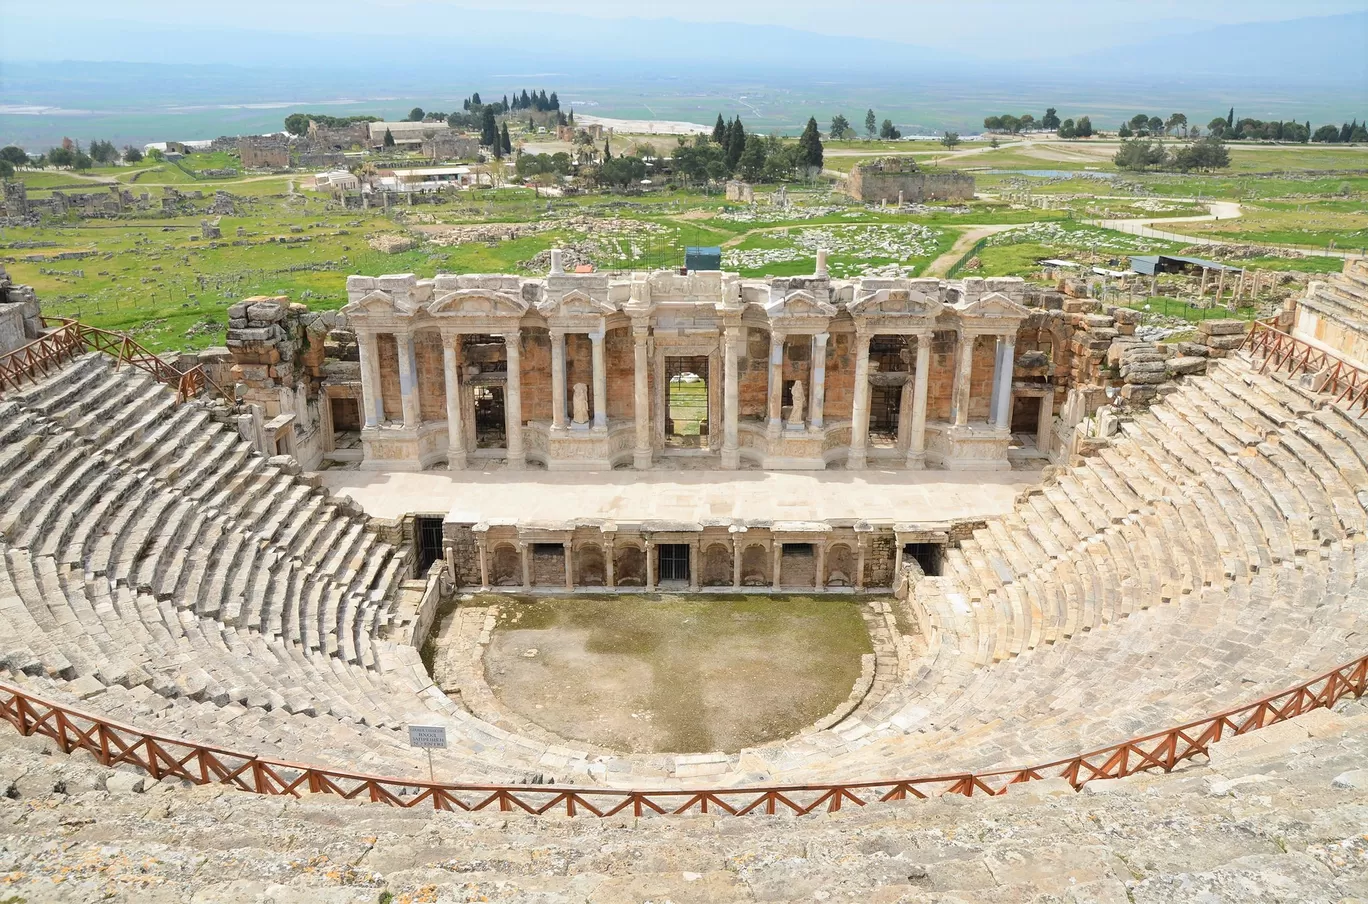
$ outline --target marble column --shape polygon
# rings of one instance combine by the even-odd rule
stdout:
[[[521,563],[523,580],[522,583],[522,589],[526,591],[530,590],[532,585],[531,545],[523,541],[519,541],[518,546]]]
[[[564,551],[565,589],[571,592],[574,588],[573,573],[573,550],[571,541],[565,541],[563,544]]]
[[[968,335],[961,333],[958,338],[956,354],[956,372],[954,380],[954,422],[956,426],[966,426],[969,420],[970,386],[975,338],[972,334]]]
[[[656,574],[655,551],[655,545],[653,541],[647,540],[645,545],[646,573],[646,588],[647,592],[656,590]]]
[[[733,589],[739,590],[742,585],[742,561],[743,551],[740,539],[733,537],[733,578],[732,583]]]
[[[606,581],[606,585],[608,589],[615,589],[616,585],[615,580],[615,535],[611,534],[604,534],[604,546]]]
[[[403,419],[403,427],[410,429],[416,429],[420,423],[420,408],[416,361],[415,345],[412,333],[396,334]]]
[[[357,334],[360,366],[362,381],[362,411],[365,429],[375,427],[384,422],[384,407],[379,368],[377,338],[374,333],[361,332]]]
[[[605,340],[605,328],[601,326],[597,331],[589,334],[592,346],[592,367],[593,389],[592,407],[593,413],[593,428],[597,431],[606,431],[608,424],[608,403],[606,365],[604,344]]]
[[[787,334],[777,331],[771,331],[768,384],[768,427],[771,438],[777,438],[782,428],[781,414],[782,406],[783,372],[784,346]]]
[[[826,556],[826,542],[823,540],[815,545],[816,561],[815,566],[814,589],[818,591],[824,590],[825,586]]]
[[[824,426],[824,408],[826,365],[826,351],[830,333],[817,333],[813,338],[812,353],[812,383],[809,395],[809,422],[811,430],[820,431]]]
[[[1012,383],[1014,370],[1016,337],[1014,333],[1001,338],[1002,354],[997,373],[995,374],[997,385],[997,403],[993,420],[994,426],[1001,430],[1010,431],[1012,396]]]
[[[652,455],[650,431],[649,394],[648,328],[644,326],[633,326],[634,348],[634,415],[636,430],[634,453],[634,468],[641,470],[651,469]]]
[[[565,347],[565,334],[563,330],[556,329],[551,331],[551,383],[552,405],[552,430],[563,430],[566,425]]]
[[[460,336],[444,337],[443,348],[445,391],[448,432],[448,470],[460,470],[465,468],[467,463],[462,416],[461,396],[459,376],[460,365],[456,343],[460,342]]]
[[[478,556],[480,575],[480,590],[485,591],[490,590],[488,555],[487,538],[482,534],[477,537]]]
[[[520,335],[517,331],[504,334],[507,363],[507,380],[505,393],[506,449],[507,469],[512,470],[523,470],[525,466],[525,455],[522,430]]]
[[[857,557],[855,583],[856,589],[862,591],[865,585],[865,544],[863,538],[857,538]]]
[[[904,552],[905,545],[900,537],[895,534],[895,558],[893,574],[894,587],[897,587],[897,582],[903,566]]]
[[[689,577],[689,590],[695,592],[700,589],[700,576],[699,572],[700,556],[700,541],[694,540],[689,545],[690,564]]]
[[[721,468],[728,470],[739,469],[739,382],[737,356],[739,351],[740,335],[741,331],[740,327],[729,326],[725,328],[723,351],[724,376],[723,381],[723,398],[724,418],[723,443],[721,453]]]
[[[782,557],[783,543],[776,541],[772,541],[772,588],[776,590],[780,589],[781,585],[781,577]]]
[[[927,332],[917,335],[917,344],[911,434],[908,450],[908,466],[915,468],[922,467],[924,461],[927,400],[928,395],[931,335]]]
[[[852,411],[852,426],[851,441],[847,465],[848,470],[860,470],[866,467],[870,396],[869,377],[869,335],[857,329],[855,338],[856,346],[856,355],[854,395]]]
[[[1003,336],[997,336],[995,340],[993,378],[991,389],[990,403],[988,411],[988,421],[990,425],[995,423],[998,409],[998,401],[1001,388],[1000,378],[1004,349]]]
[[[1054,397],[1052,391],[1047,391],[1041,396],[1036,440],[1038,450],[1044,454],[1048,454],[1052,438],[1053,403]]]
[[[912,415],[914,388],[914,380],[906,379],[900,387],[899,412],[897,427],[897,449],[905,455],[910,450],[912,427]]]

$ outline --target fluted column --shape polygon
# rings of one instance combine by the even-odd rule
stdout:
[[[507,469],[512,470],[521,470],[525,468],[525,454],[523,442],[522,427],[520,333],[515,331],[504,334],[507,365],[507,378],[505,395],[506,443]]]
[[[1001,382],[1000,377],[1004,351],[1004,342],[1002,336],[997,336],[995,342],[993,375],[989,408],[988,413],[988,421],[990,425],[996,423],[999,396],[1001,388]]]
[[[574,587],[573,578],[573,554],[572,543],[569,541],[563,541],[564,555],[564,586],[567,591],[572,591]]]
[[[369,428],[375,427],[384,422],[384,408],[378,357],[377,338],[375,333],[361,332],[357,334],[359,357],[362,381],[362,402],[364,427]]]
[[[811,383],[809,414],[809,423],[812,430],[821,430],[824,426],[824,406],[826,367],[826,349],[830,334],[825,332],[813,335]]]
[[[654,591],[656,586],[656,577],[655,546],[654,542],[648,539],[645,544],[646,562],[646,591]]]
[[[732,470],[739,468],[739,405],[738,364],[737,359],[740,336],[740,327],[729,326],[725,328],[723,350],[724,376],[723,381],[724,411],[723,443],[721,453],[721,465],[723,469]]]
[[[604,540],[606,583],[608,589],[615,589],[616,585],[615,580],[615,533],[604,533]]]
[[[1002,353],[997,375],[997,405],[994,415],[994,425],[1003,430],[1010,430],[1013,373],[1014,369],[1016,337],[1014,333],[1003,337],[1002,342]]]
[[[478,557],[479,565],[481,590],[486,591],[490,589],[487,537],[482,533],[477,535]]]
[[[781,585],[781,574],[783,543],[772,541],[772,588],[776,590],[780,589]]]
[[[650,427],[648,342],[648,328],[644,326],[633,326],[634,348],[634,414],[636,430],[636,439],[634,451],[634,468],[642,470],[650,469],[652,462]]]
[[[403,422],[405,428],[417,428],[420,423],[420,408],[415,347],[412,333],[396,334],[397,345]]]
[[[869,335],[857,329],[856,336],[856,358],[851,440],[847,469],[858,470],[866,468],[870,394],[869,381]]]
[[[733,538],[733,578],[732,583],[733,589],[739,590],[742,585],[742,562],[743,550],[741,540],[735,536]]]
[[[593,426],[595,430],[606,431],[608,423],[608,407],[606,365],[604,345],[605,339],[605,328],[601,326],[598,331],[589,334],[592,346],[593,406]]]
[[[555,329],[551,331],[551,382],[552,404],[552,429],[557,430],[565,429],[566,423],[565,351],[565,334],[563,330]]]
[[[954,422],[956,426],[966,426],[969,419],[970,384],[972,367],[974,336],[961,333],[958,338],[956,354],[956,372],[954,382]]]
[[[825,539],[815,545],[816,558],[814,584],[814,590],[821,591],[825,589],[826,554],[827,550],[827,545]]]
[[[908,452],[908,466],[913,467],[920,467],[924,458],[927,402],[929,382],[930,348],[931,336],[928,332],[917,335],[917,345],[911,434]]]
[[[689,590],[696,592],[700,589],[700,569],[699,565],[700,561],[700,542],[696,539],[689,544],[690,565],[689,574]]]
[[[771,337],[768,383],[768,429],[772,438],[776,438],[782,428],[781,419],[783,379],[783,362],[786,334],[772,330]]]
[[[464,437],[459,374],[460,364],[456,345],[460,340],[459,336],[444,337],[443,350],[446,408],[448,431],[448,469],[459,470],[466,468],[466,450],[464,446]]]
[[[532,583],[531,546],[527,542],[519,540],[518,545],[522,571],[522,589],[526,591],[530,590]]]

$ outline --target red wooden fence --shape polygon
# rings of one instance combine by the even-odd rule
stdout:
[[[198,784],[216,783],[259,794],[300,796],[302,790],[410,808],[424,806],[450,811],[517,810],[539,815],[555,811],[571,816],[586,814],[603,817],[629,812],[635,816],[697,812],[741,815],[760,812],[801,814],[953,793],[968,796],[1005,794],[1012,784],[1063,776],[1076,789],[1094,780],[1118,778],[1144,771],[1170,771],[1179,763],[1206,753],[1212,743],[1293,718],[1314,709],[1331,707],[1346,696],[1361,697],[1368,688],[1368,659],[1366,655],[1300,685],[1231,710],[1074,757],[1020,769],[811,785],[748,786],[721,788],[642,790],[559,786],[462,784],[411,778],[381,777],[270,759],[150,733],[40,699],[20,689],[0,683],[0,717],[24,734],[49,736],[66,752],[83,748],[105,765],[132,764],[156,778],[174,777]]]
[[[1324,376],[1319,392],[1335,395],[1335,401],[1352,408],[1356,406],[1362,411],[1368,411],[1368,372],[1337,357],[1333,353],[1292,336],[1263,321],[1254,321],[1242,347],[1253,355],[1260,372],[1284,372],[1292,376],[1307,373]]]
[[[36,383],[40,377],[79,355],[91,351],[100,351],[115,357],[117,366],[127,364],[147,372],[160,382],[174,388],[181,402],[196,395],[208,385],[230,401],[233,396],[208,378],[201,364],[182,372],[149,351],[127,335],[87,326],[73,320],[51,320],[44,318],[45,325],[61,324],[38,339],[0,358],[0,392],[10,389],[19,389],[26,381]]]

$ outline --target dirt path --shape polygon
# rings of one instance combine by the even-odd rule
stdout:
[[[936,259],[928,266],[923,275],[928,276],[944,276],[952,265],[979,239],[1028,224],[1001,224],[999,225],[982,225],[969,227],[956,241],[951,249]]]

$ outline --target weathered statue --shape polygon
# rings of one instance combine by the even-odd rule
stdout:
[[[787,421],[789,427],[801,430],[805,425],[805,409],[806,401],[805,397],[806,391],[803,381],[794,381],[792,385],[792,406]]]
[[[589,410],[587,386],[583,382],[574,384],[573,391],[573,423],[577,425],[587,424],[589,420]]]

